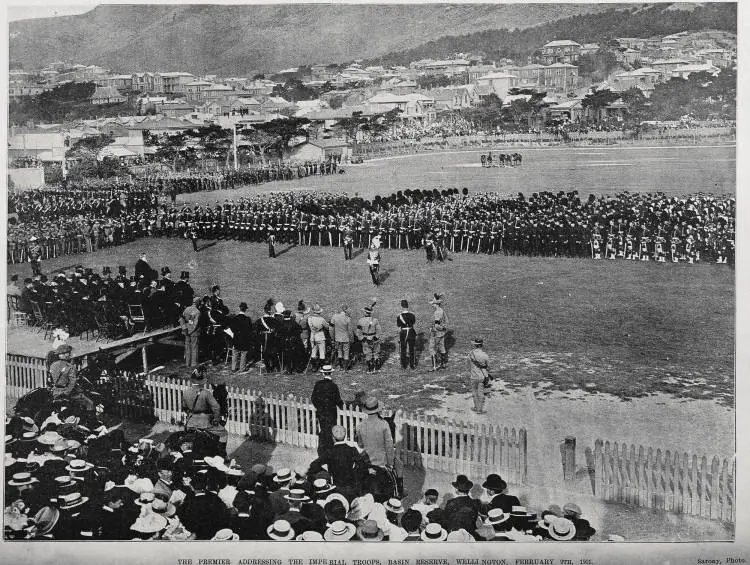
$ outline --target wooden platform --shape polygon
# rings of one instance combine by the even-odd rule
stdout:
[[[123,350],[134,350],[141,349],[143,353],[144,368],[147,367],[146,352],[146,346],[158,342],[176,344],[174,339],[181,334],[181,330],[178,326],[137,333],[129,337],[118,340],[108,340],[82,339],[78,336],[69,338],[66,342],[73,347],[72,358],[86,357],[102,351],[110,351],[115,354]],[[6,353],[10,355],[19,355],[31,358],[44,359],[52,347],[53,339],[44,340],[44,332],[39,332],[36,328],[12,325],[8,327],[6,334]]]

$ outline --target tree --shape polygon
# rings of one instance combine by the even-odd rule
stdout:
[[[97,156],[102,149],[114,142],[114,136],[107,134],[99,134],[101,135],[83,137],[78,140],[67,150],[65,155],[67,159],[81,159],[79,160],[91,159],[96,160]]]
[[[259,73],[257,74],[256,74],[251,78],[255,81],[259,80],[263,80],[265,79],[265,75],[263,73]]]
[[[582,107],[594,116],[594,121],[598,122],[601,118],[602,110],[620,98],[619,93],[615,93],[608,89],[604,89],[600,90],[597,90],[586,95],[582,101]]]
[[[626,126],[638,130],[642,122],[649,119],[650,107],[648,100],[640,89],[636,87],[632,87],[626,91],[622,92],[620,96],[622,100],[627,106],[625,117],[625,122]]]

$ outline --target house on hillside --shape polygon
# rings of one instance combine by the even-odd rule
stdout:
[[[480,94],[483,92],[493,93],[502,100],[507,96],[510,90],[518,85],[519,81],[517,75],[499,71],[482,76],[477,79],[477,85],[480,90]]]
[[[352,155],[352,148],[350,144],[343,139],[318,139],[304,142],[292,148],[288,152],[288,159],[294,161],[325,161],[332,156],[340,156],[342,161],[348,160]]]
[[[569,40],[557,40],[546,43],[542,48],[542,60],[545,65],[550,65],[554,63],[563,63],[574,64],[578,62],[582,46],[577,42]]]
[[[455,110],[469,107],[473,104],[468,88],[464,87],[447,87],[431,91],[430,94],[435,100],[435,111]]]
[[[431,97],[416,93],[400,95],[393,94],[386,92],[380,92],[373,97],[367,100],[367,104],[373,113],[384,113],[396,109],[401,110],[400,118],[407,120],[411,119],[421,121],[427,123],[434,121],[435,117],[435,100]]]
[[[611,77],[609,81],[612,90],[618,92],[623,92],[634,87],[638,88],[643,92],[646,97],[650,97],[655,87],[662,79],[662,74],[658,71],[649,67],[642,67],[632,71],[618,73]]]
[[[126,101],[126,97],[122,96],[114,86],[106,86],[104,87],[97,87],[92,95],[90,100],[92,104],[98,105],[122,103]]]
[[[189,82],[185,86],[185,92],[186,98],[188,102],[195,102],[204,100],[202,96],[203,90],[207,88],[212,86],[212,83],[204,80],[197,80]]]

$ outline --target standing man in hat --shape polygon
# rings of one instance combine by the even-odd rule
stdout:
[[[196,253],[199,250],[197,245],[198,235],[198,231],[195,223],[192,221],[189,225],[185,234],[191,241],[193,249]]]
[[[251,350],[253,339],[253,325],[250,316],[247,314],[248,306],[246,302],[241,302],[239,306],[239,313],[232,317],[229,323],[229,327],[233,333],[232,340],[232,363],[231,368],[232,372],[244,371],[247,363],[247,353]]]
[[[429,371],[433,372],[439,369],[444,369],[447,361],[447,353],[445,345],[445,337],[447,333],[447,327],[448,321],[446,313],[442,308],[442,294],[435,293],[429,303],[434,306],[433,320],[430,329],[429,348],[433,363],[433,368]]]
[[[338,386],[333,382],[332,377],[333,368],[329,365],[324,365],[321,370],[323,378],[315,383],[312,393],[311,401],[316,410],[316,414],[319,427],[319,437],[318,456],[320,457],[329,449],[333,446],[332,428],[336,425],[339,408],[343,409],[343,403]]]
[[[344,369],[348,371],[350,367],[350,344],[352,340],[353,329],[351,326],[352,322],[348,312],[348,305],[342,305],[340,311],[331,317],[330,323],[333,328],[333,337],[336,348],[339,368]]]
[[[380,236],[376,235],[372,240],[368,253],[367,261],[372,281],[375,286],[379,286],[380,283],[379,278],[379,267],[381,259],[380,248]]]
[[[416,322],[415,315],[409,311],[408,301],[404,299],[401,302],[402,311],[397,318],[397,325],[399,329],[400,359],[403,370],[407,368],[414,369],[416,364],[415,355],[416,332],[414,327]]]
[[[268,233],[267,238],[269,258],[276,258],[276,253],[275,248],[276,238],[273,226],[268,225]]]
[[[483,340],[480,338],[475,338],[472,342],[472,349],[468,356],[470,364],[470,379],[472,394],[474,405],[472,410],[480,414],[485,413],[484,408],[484,385],[485,379],[489,379],[489,369],[488,371],[489,356],[483,350]]]
[[[374,302],[373,305],[363,308],[364,316],[358,320],[356,330],[357,337],[361,343],[363,354],[366,364],[368,373],[374,372],[378,367],[378,362],[380,350],[380,344],[381,328],[378,319],[373,316]]]
[[[310,330],[310,341],[311,345],[310,360],[313,366],[313,370],[317,371],[320,366],[324,364],[326,356],[326,332],[330,330],[330,326],[326,320],[322,317],[323,311],[319,304],[315,304],[312,313],[308,318],[308,326]]]
[[[380,417],[381,408],[378,400],[374,397],[370,397],[365,400],[364,409],[369,416],[356,427],[356,437],[358,445],[363,449],[369,458],[371,465],[376,466],[393,468],[395,459],[395,450],[390,428],[386,421]]]
[[[209,428],[214,424],[219,424],[221,419],[221,411],[220,406],[212,393],[205,387],[206,381],[205,375],[195,369],[191,374],[190,379],[190,385],[183,391],[182,398],[182,409],[186,416],[185,429],[200,429],[204,430]]]
[[[303,300],[299,300],[297,308],[297,311],[294,318],[296,322],[301,329],[300,337],[305,352],[305,356],[309,358],[311,345],[310,342],[310,333],[308,319],[311,311],[310,307],[305,304]]]
[[[201,312],[198,308],[202,301],[200,297],[194,297],[192,305],[187,307],[182,313],[180,319],[180,324],[185,340],[185,361],[188,368],[195,367],[198,363],[199,341],[200,333],[201,329],[199,323]]]

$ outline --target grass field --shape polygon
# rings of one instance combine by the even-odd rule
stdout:
[[[660,147],[626,146],[584,148],[565,147],[545,148],[513,148],[499,151],[519,152],[524,156],[521,167],[484,169],[480,165],[480,153],[488,151],[472,150],[450,153],[431,153],[372,160],[360,165],[345,166],[346,174],[340,175],[310,177],[296,181],[275,182],[245,189],[198,193],[182,196],[180,201],[195,201],[212,202],[218,199],[233,198],[261,191],[288,190],[294,188],[355,194],[371,199],[377,194],[386,194],[409,188],[429,189],[455,187],[512,193],[521,192],[528,194],[542,190],[578,190],[581,195],[614,193],[625,190],[636,192],[661,191],[672,194],[705,192],[734,194],[735,190],[735,145]]]
[[[592,445],[595,438],[639,443],[658,448],[729,457],[734,453],[734,372],[735,272],[724,265],[696,265],[493,256],[459,254],[444,265],[427,265],[420,251],[383,251],[384,284],[377,290],[372,286],[363,254],[345,263],[341,249],[282,247],[276,260],[268,259],[265,245],[229,241],[201,242],[204,247],[196,254],[186,240],[151,238],[106,251],[43,262],[45,271],[81,264],[92,267],[127,265],[131,271],[140,251],[147,251],[153,268],[169,265],[174,273],[190,269],[193,288],[204,294],[213,283],[221,284],[225,301],[234,311],[243,299],[257,318],[266,299],[273,296],[292,309],[300,299],[321,304],[329,316],[344,301],[356,317],[374,295],[379,299],[376,314],[383,324],[385,365],[378,374],[368,375],[360,368],[334,376],[346,399],[363,389],[395,407],[482,424],[489,422],[528,428],[530,464],[545,485],[556,479],[560,441],[571,434],[583,445]],[[420,155],[373,161],[347,168],[347,174],[181,196],[177,203],[208,202],[277,190],[320,190],[361,194],[367,198],[407,188],[464,187],[505,192],[578,189],[581,194],[659,190],[676,195],[699,192],[735,194],[735,148],[731,146],[703,147],[523,148],[524,165],[513,169],[480,169],[478,151]],[[483,416],[472,414],[465,356],[473,336],[483,336],[494,374],[499,378]],[[424,331],[432,310],[427,301],[435,291],[444,292],[452,333],[448,341],[450,359],[447,370],[430,373]],[[309,397],[315,375],[263,375],[254,372],[229,376],[230,383],[250,389]],[[408,299],[417,317],[419,368],[405,373],[399,367],[395,322],[402,298]],[[178,353],[172,348],[152,348],[151,361],[159,364]],[[171,360],[163,373],[187,377],[179,362]],[[28,274],[29,265],[9,265],[8,274]]]
[[[450,263],[427,265],[421,252],[385,251],[382,269],[385,281],[377,290],[371,283],[363,255],[345,263],[341,249],[286,247],[276,260],[269,259],[264,245],[225,241],[213,242],[195,254],[187,241],[175,239],[148,239],[112,250],[80,256],[81,263],[100,271],[102,266],[133,265],[140,251],[147,252],[152,266],[169,265],[174,273],[188,268],[195,291],[205,294],[213,283],[221,284],[225,301],[234,310],[241,301],[247,301],[253,318],[258,316],[266,299],[272,296],[292,309],[301,298],[309,304],[319,302],[330,316],[341,303],[348,303],[356,317],[373,296],[379,298],[376,312],[384,329],[383,355],[387,357],[383,370],[377,375],[360,374],[355,387],[397,397],[406,408],[434,408],[442,391],[461,392],[467,390],[465,357],[473,336],[483,336],[496,373],[512,388],[537,383],[540,398],[555,390],[581,389],[629,399],[661,391],[683,398],[705,398],[731,404],[733,400],[734,271],[722,265],[693,265],[492,256],[458,253]],[[449,368],[437,373],[428,373],[425,327],[431,313],[428,298],[435,291],[445,292],[445,307],[451,322]],[[399,367],[395,323],[401,298],[408,299],[417,317],[419,368],[405,379]],[[261,388],[308,395],[313,382],[305,377],[262,378]],[[45,263],[47,270],[71,265],[70,257]],[[238,383],[249,377],[235,377]]]

